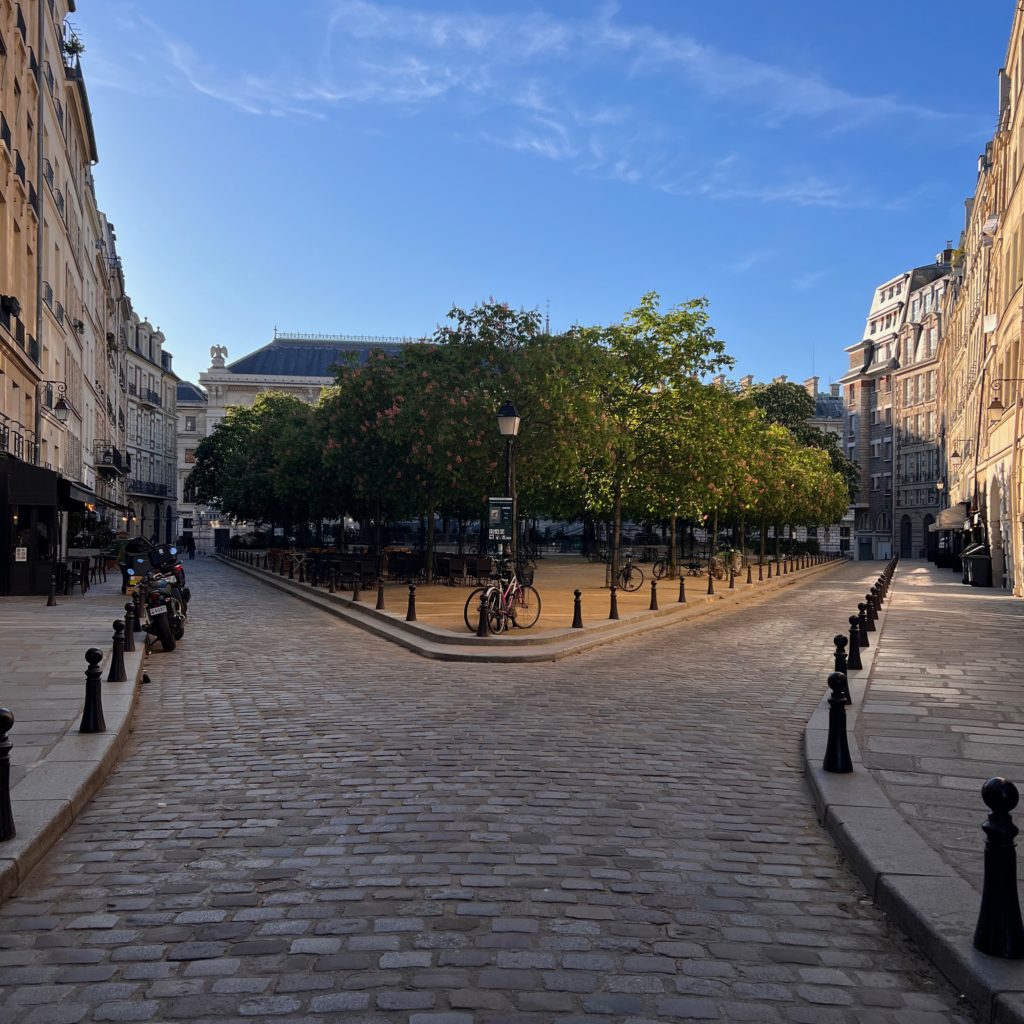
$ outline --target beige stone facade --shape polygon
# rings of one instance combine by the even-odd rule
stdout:
[[[949,540],[955,549],[972,542],[981,546],[982,563],[990,559],[992,583],[1021,595],[1022,526],[1024,514],[1022,487],[1021,450],[1024,439],[1021,346],[1024,263],[1024,113],[1022,109],[1024,14],[1019,7],[1015,15],[1005,67],[999,71],[999,102],[996,132],[979,158],[974,194],[966,203],[965,220],[946,303],[946,326],[938,352],[942,460],[947,480]],[[963,530],[957,520],[965,518]]]
[[[97,205],[92,170],[98,155],[81,57],[83,48],[67,18],[75,11],[75,0],[0,0],[0,468],[22,499],[8,498],[12,485],[6,486],[0,538],[0,592],[38,592],[78,538],[131,524],[127,443],[130,406],[128,336],[132,315],[113,229]]]

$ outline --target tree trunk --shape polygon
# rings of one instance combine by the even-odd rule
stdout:
[[[613,505],[612,534],[610,548],[611,576],[612,582],[616,579],[619,567],[619,557],[622,514],[621,485],[616,482],[613,493]]]
[[[435,509],[434,498],[431,488],[427,495],[425,553],[424,562],[425,584],[433,583],[433,559],[435,534],[434,513]]]
[[[669,567],[668,576],[673,579],[677,577],[678,563],[677,532],[677,528],[678,522],[677,517],[674,515],[670,517],[670,533],[671,531],[669,554]]]

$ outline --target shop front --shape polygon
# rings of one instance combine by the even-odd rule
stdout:
[[[0,595],[34,595],[47,593],[51,574],[56,574],[59,548],[58,515],[58,478],[57,473],[0,455],[0,575]]]

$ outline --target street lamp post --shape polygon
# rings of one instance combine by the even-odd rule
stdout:
[[[36,385],[35,407],[34,412],[35,444],[35,453],[34,464],[39,465],[41,460],[42,441],[41,437],[42,415],[42,405],[40,401],[41,389],[45,387],[52,389],[56,387],[58,397],[56,402],[52,404],[52,411],[57,420],[62,424],[66,423],[71,410],[71,406],[66,397],[67,387],[65,382],[53,380],[39,380]]]
[[[512,530],[511,555],[514,561],[518,554],[518,514],[515,481],[515,461],[514,444],[521,425],[521,418],[512,401],[506,401],[498,411],[497,417],[499,432],[505,439],[505,497],[510,498],[512,502]]]

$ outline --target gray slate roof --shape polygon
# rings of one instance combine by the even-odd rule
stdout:
[[[393,341],[356,340],[351,341],[291,339],[278,336],[269,344],[227,365],[225,369],[232,373],[248,375],[262,375],[278,377],[312,377],[333,378],[332,368],[346,355],[353,356],[359,364],[365,363],[372,350],[397,351],[401,345]]]
[[[844,415],[844,407],[842,398],[834,398],[828,395],[819,395],[816,399],[815,418],[842,419]]]
[[[187,381],[179,381],[176,388],[176,397],[178,403],[186,403],[199,402],[206,403],[208,400],[207,395],[196,385]]]

